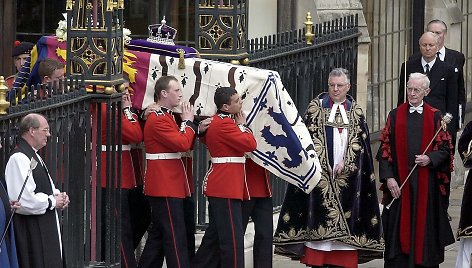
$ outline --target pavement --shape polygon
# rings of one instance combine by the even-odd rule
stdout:
[[[457,230],[460,216],[461,202],[464,189],[462,185],[452,189],[451,188],[449,214],[452,218],[451,225],[454,235]],[[254,233],[254,229],[252,223],[250,223],[246,231],[245,238],[245,268],[252,268],[252,246]],[[279,255],[273,255],[273,268],[304,268],[308,266]],[[458,243],[457,241],[445,249],[445,261],[439,266],[442,268],[454,268],[456,260],[457,254]],[[383,259],[375,260],[359,265],[359,268],[383,268]],[[200,244],[203,233],[202,231],[196,233],[196,243],[197,249]],[[273,218],[274,222],[274,229],[276,226],[279,214],[274,214]],[[163,267],[166,267],[165,263]]]
[[[464,189],[463,190],[463,186],[460,186],[451,190],[449,213],[452,218],[451,225],[452,229],[455,234],[458,227],[460,215],[461,202]],[[442,268],[454,268],[456,260],[457,254],[458,242],[455,243],[445,248],[445,261],[439,266]],[[288,258],[283,257],[278,255],[274,255],[273,262],[273,268],[303,268],[308,267],[296,261],[293,261]],[[383,260],[374,260],[367,263],[359,265],[359,268],[383,268]],[[246,265],[246,268],[251,266]]]

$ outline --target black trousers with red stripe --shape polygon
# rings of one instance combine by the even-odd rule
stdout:
[[[224,267],[227,268],[244,268],[244,234],[242,220],[241,200],[224,198],[208,197],[209,205],[209,225],[202,239],[202,241],[193,261],[193,267],[198,268]]]
[[[152,210],[152,218],[153,226],[149,232],[148,240],[146,241],[146,245],[140,260],[139,267],[156,267],[153,265],[148,266],[147,263],[152,264],[154,263],[153,259],[157,258],[163,248],[166,261],[167,268],[185,268],[190,267],[185,224],[183,199],[179,198],[163,197],[148,197],[149,202]]]
[[[251,200],[245,200],[242,204],[242,217],[244,230],[246,229],[249,221],[250,216],[254,224],[255,231],[253,251],[253,268],[272,268],[273,234],[273,212],[272,197],[260,197],[258,198],[251,198]]]
[[[130,214],[129,199],[129,189],[121,189],[121,246],[120,250],[121,254],[121,267],[126,268],[133,268],[137,267],[136,261],[134,253],[133,238],[133,230],[131,224]]]

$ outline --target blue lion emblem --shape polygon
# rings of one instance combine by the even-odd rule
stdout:
[[[270,130],[272,126],[266,126],[261,130],[262,136],[267,143],[273,146],[277,149],[280,147],[286,148],[289,159],[286,156],[282,162],[286,168],[294,168],[299,166],[302,162],[302,158],[300,153],[302,152],[306,155],[307,154],[302,145],[298,137],[294,131],[291,125],[286,118],[283,112],[279,113],[274,112],[273,108],[271,106],[268,110],[268,115],[272,117],[278,124],[282,126],[282,130],[287,135],[274,135]],[[270,158],[274,158],[277,159],[275,152],[266,152]]]

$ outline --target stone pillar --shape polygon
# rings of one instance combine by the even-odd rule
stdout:
[[[370,40],[362,5],[360,1],[350,0],[318,0],[313,2],[315,2],[316,8],[312,14],[314,21],[329,21],[338,18],[345,17],[345,16],[358,14],[359,18],[359,29],[362,34],[359,38],[359,40],[357,70],[357,101],[365,113],[367,106],[367,92],[368,76],[369,48]]]
[[[297,0],[285,1],[287,0],[277,0],[277,32],[282,32],[294,30],[299,29],[304,27],[304,23],[306,19],[306,13],[311,11],[313,15],[316,8],[316,4],[315,1]],[[313,20],[314,24],[319,23],[319,19],[315,18]]]

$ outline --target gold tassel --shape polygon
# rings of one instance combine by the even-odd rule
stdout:
[[[184,56],[185,51],[182,49],[177,49],[177,51],[179,54],[179,58],[178,69],[185,69],[185,61]]]

